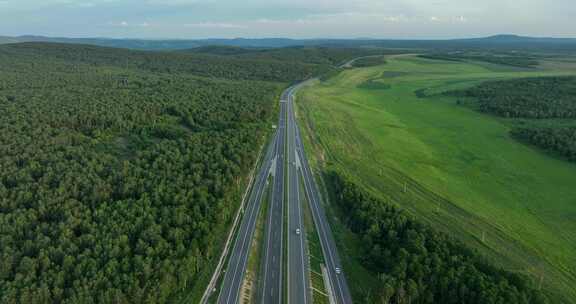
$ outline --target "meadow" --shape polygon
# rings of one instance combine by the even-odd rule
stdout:
[[[576,71],[572,66],[555,65],[549,62],[536,68],[509,67],[488,63],[433,60],[410,55],[388,56],[385,65],[347,70],[326,80],[315,82],[300,93],[298,101],[298,116],[310,138],[317,169],[338,168],[347,172],[374,195],[403,209],[425,222],[476,249],[489,260],[506,270],[526,275],[536,285],[560,301],[573,303],[576,298],[576,202],[576,165],[550,156],[511,138],[509,132],[516,121],[490,116],[460,103],[457,98],[440,94],[446,91],[466,88],[488,80],[541,76],[574,75]],[[353,276],[358,270],[346,272]]]

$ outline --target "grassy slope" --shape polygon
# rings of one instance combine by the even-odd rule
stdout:
[[[390,58],[388,65],[347,71],[324,83],[319,83],[303,92],[302,110],[313,127],[326,153],[329,165],[344,167],[378,195],[408,209],[422,219],[470,244],[509,270],[527,272],[536,280],[543,278],[543,286],[568,298],[576,298],[576,243],[576,239],[571,232],[576,231],[576,166],[550,157],[514,141],[508,137],[509,126],[507,122],[456,105],[453,99],[447,97],[417,98],[413,92],[422,88],[432,92],[463,87],[488,79],[571,73],[573,71],[526,70],[462,63],[453,63],[405,57]],[[392,85],[389,89],[358,89],[358,85],[370,79]],[[403,188],[406,183],[408,192],[404,193]],[[381,74],[386,71],[403,72]]]

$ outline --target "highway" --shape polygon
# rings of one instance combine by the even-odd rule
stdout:
[[[351,297],[334,238],[330,226],[323,208],[322,199],[310,168],[303,146],[299,130],[296,126],[295,138],[296,148],[301,164],[301,171],[305,188],[316,229],[319,236],[323,254],[332,289],[335,303],[347,304],[352,303]],[[337,273],[336,269],[340,269],[340,273]]]
[[[352,302],[344,273],[336,270],[342,268],[334,239],[323,208],[322,199],[306,158],[297,122],[294,116],[294,94],[304,83],[286,89],[281,96],[278,125],[273,142],[269,144],[251,191],[229,259],[217,301],[220,304],[237,304],[240,300],[240,293],[246,270],[247,262],[262,201],[263,194],[267,186],[268,175],[272,174],[273,182],[265,229],[264,259],[262,263],[262,281],[258,285],[258,303],[284,303],[283,289],[287,287],[287,303],[305,304],[312,303],[311,294],[308,257],[306,245],[306,233],[303,223],[302,199],[307,196],[315,226],[319,236],[329,278],[335,303],[348,304]],[[288,257],[284,258],[284,208],[287,207],[287,246]],[[287,282],[284,284],[284,259],[287,264]],[[300,193],[300,177],[304,182],[305,193]]]
[[[288,299],[288,303],[305,304],[311,302],[308,256],[306,247],[305,230],[303,222],[302,200],[303,196],[300,193],[300,180],[299,172],[300,162],[298,158],[298,152],[296,148],[296,142],[297,124],[294,116],[293,103],[293,92],[297,87],[293,89],[289,89],[286,98],[288,111],[287,128],[287,153],[288,163],[287,161],[288,179],[287,183],[288,225],[288,248],[287,267],[288,271],[287,286],[288,290],[287,295]]]
[[[273,142],[269,144],[256,179],[249,197],[249,201],[246,205],[243,217],[232,249],[219,295],[217,301],[220,304],[227,304],[238,303],[243,280],[246,272],[246,267],[250,249],[252,242],[256,224],[260,209],[263,194],[266,188],[267,180],[276,156],[278,143],[281,138],[283,141],[283,133],[277,129]]]
[[[260,294],[259,298],[262,303],[281,303],[283,295],[283,242],[284,222],[283,218],[284,214],[284,178],[286,138],[286,102],[281,99],[280,106],[280,116],[277,131],[277,139],[274,155],[274,174],[273,188],[266,226],[263,269],[263,280],[260,287]]]

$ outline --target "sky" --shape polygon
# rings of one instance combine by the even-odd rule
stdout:
[[[234,38],[239,37],[252,38],[275,37],[300,38],[352,38],[431,39],[477,37],[499,34],[512,34],[536,36],[576,37],[576,0],[0,0],[0,36],[39,35],[58,37],[96,37],[162,39]]]

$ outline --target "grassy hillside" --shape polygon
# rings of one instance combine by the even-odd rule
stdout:
[[[386,65],[345,71],[325,82],[319,82],[302,92],[299,104],[301,115],[310,128],[317,143],[314,151],[317,159],[327,167],[345,171],[381,200],[393,203],[438,229],[443,230],[476,249],[506,270],[525,275],[557,299],[571,303],[576,296],[576,239],[571,232],[576,231],[576,187],[576,165],[552,158],[509,137],[510,125],[506,120],[489,116],[457,104],[457,98],[435,94],[444,91],[466,88],[487,80],[554,75],[574,74],[576,70],[552,70],[541,68],[529,70],[494,65],[432,60],[408,56],[388,57]]]

